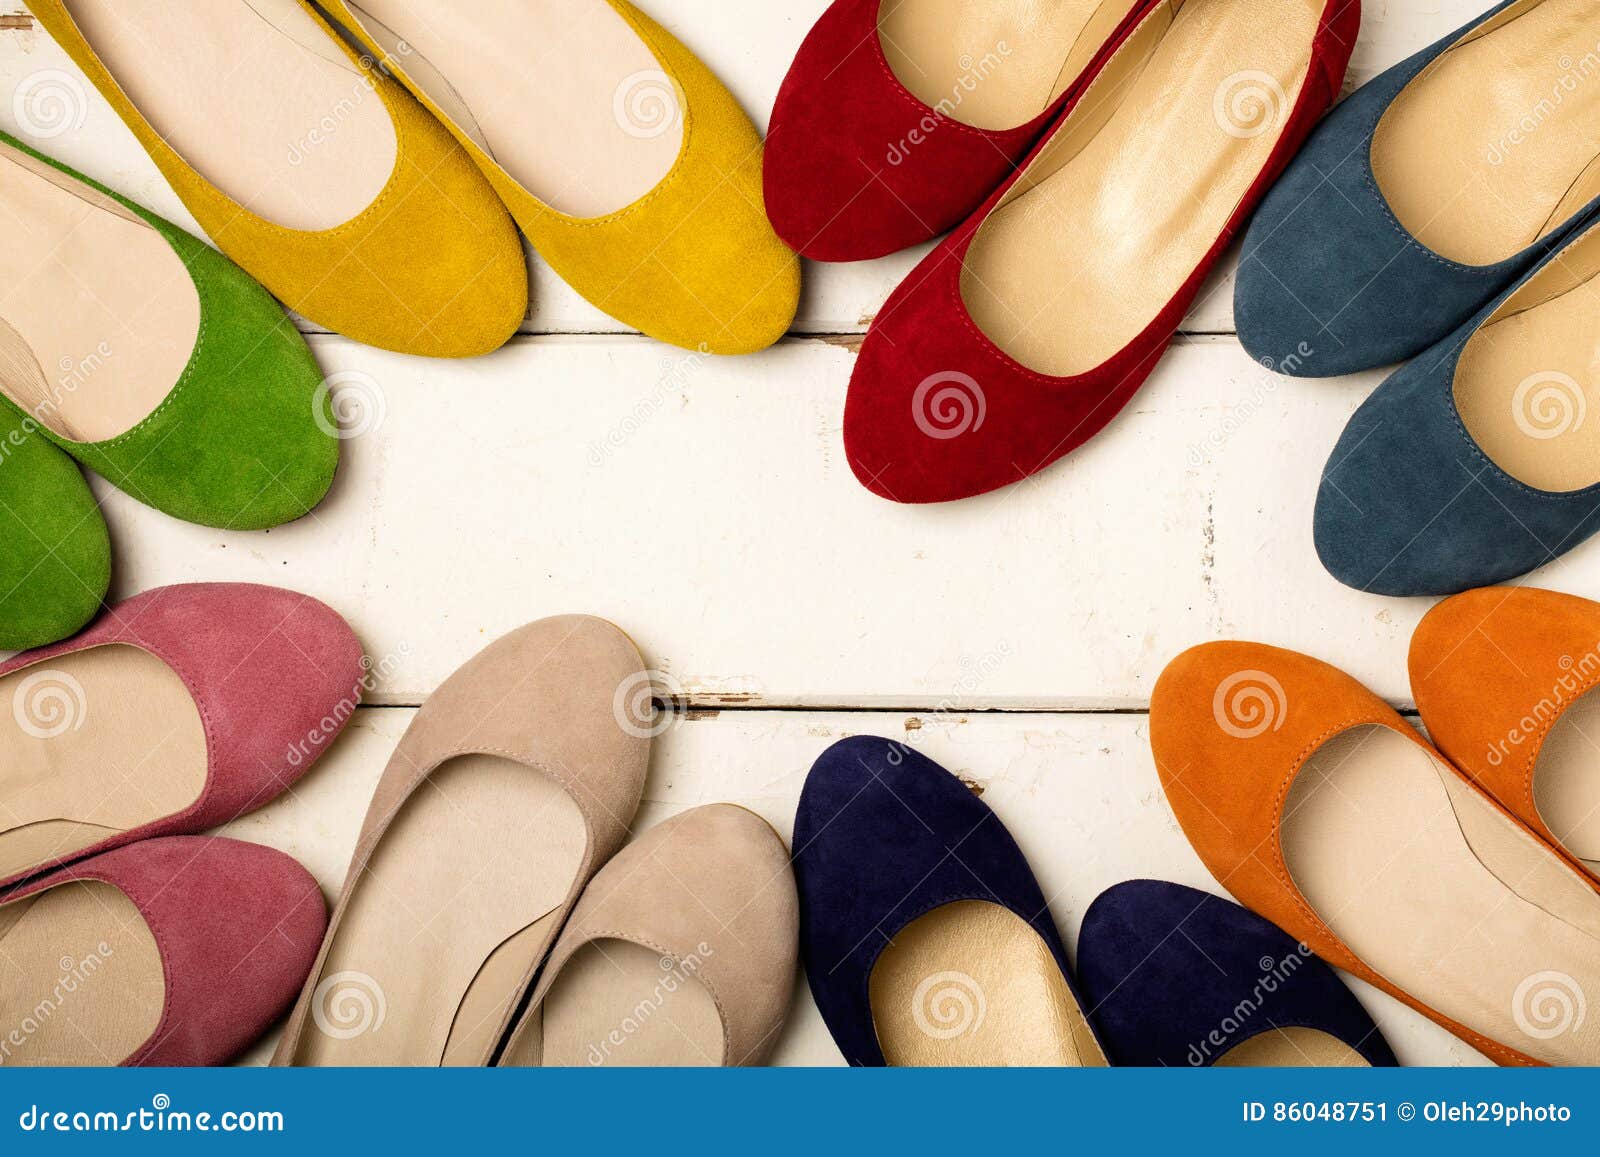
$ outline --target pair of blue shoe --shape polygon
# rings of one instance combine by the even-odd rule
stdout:
[[[1239,906],[1191,888],[1153,881],[1131,881],[1108,890],[1090,906],[1080,934],[1076,980],[1042,891],[1019,848],[993,811],[952,774],[902,743],[863,735],[836,743],[819,757],[802,792],[794,830],[794,865],[800,892],[802,954],[812,994],[843,1055],[852,1065],[1394,1065],[1395,1058],[1370,1018],[1332,970],[1277,928]]]
[[[1593,73],[1600,32],[1600,0],[1506,0],[1469,25],[1369,82],[1330,114],[1264,201],[1245,237],[1236,292],[1236,326],[1247,351],[1284,372],[1308,377],[1347,374],[1409,359],[1355,413],[1325,468],[1315,513],[1315,543],[1326,569],[1350,587],[1386,595],[1441,595],[1502,582],[1555,559],[1600,529],[1600,285],[1600,88]]]

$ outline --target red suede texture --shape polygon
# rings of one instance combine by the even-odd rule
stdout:
[[[72,880],[99,880],[116,887],[132,901],[154,935],[164,971],[165,1001],[161,1021],[148,1040],[119,1064],[134,1066],[192,1066],[224,1064],[253,1043],[286,1011],[312,965],[326,926],[326,905],[315,879],[296,861],[277,850],[230,839],[191,836],[156,839],[104,853],[46,875],[5,897],[8,903]],[[108,925],[106,939],[112,941],[118,932]]]
[[[852,261],[879,257],[939,236],[967,217],[1002,180],[1098,67],[1099,59],[1057,100],[1030,122],[1002,132],[975,128],[943,115],[907,90],[886,61],[876,29],[880,0],[836,0],[807,35],[779,90],[769,124],[764,156],[764,201],[773,226],[785,243],[807,258],[824,261]],[[1101,52],[1102,60],[1142,13],[1143,5]]]
[[[1216,261],[1338,95],[1359,27],[1360,0],[1328,0],[1313,47],[1310,70],[1279,142],[1221,234],[1175,296],[1132,342],[1096,369],[1074,377],[1053,377],[1028,369],[994,345],[969,316],[958,289],[962,263],[976,230],[1017,177],[1007,180],[982,207],[913,270],[880,311],[860,351],[847,398],[844,425],[846,455],[859,480],[872,492],[901,503],[931,503],[969,497],[1013,484],[1041,470],[1088,441],[1120,412],[1153,370]],[[949,410],[931,412],[943,380],[974,404],[964,415],[954,399]],[[972,389],[960,376],[976,382],[982,401],[981,424]],[[958,436],[947,436],[956,418],[965,418]]]
[[[179,675],[197,705],[206,736],[207,780],[199,798],[185,810],[1,881],[1,888],[37,870],[151,837],[197,832],[225,823],[272,800],[298,780],[334,740],[358,704],[366,671],[360,643],[342,617],[314,598],[278,588],[251,584],[203,583],[156,588],[107,609],[89,628],[67,641],[20,654],[0,666],[0,675],[106,644],[132,644],[160,658]]]

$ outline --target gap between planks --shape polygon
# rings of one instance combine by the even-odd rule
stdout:
[[[898,715],[933,718],[1022,715],[1072,717],[1083,716],[1118,716],[1149,717],[1149,705],[1137,707],[1074,706],[1045,708],[1034,706],[984,705],[954,709],[903,704],[863,705],[859,704],[809,704],[694,702],[668,704],[658,699],[652,701],[656,710],[682,716],[687,721],[712,720],[723,714],[809,714]],[[357,710],[418,710],[423,701],[379,697],[359,704]],[[1413,703],[1387,704],[1409,722],[1415,723],[1421,718]]]

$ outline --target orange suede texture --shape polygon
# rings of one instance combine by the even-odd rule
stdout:
[[[397,137],[397,160],[389,180],[373,204],[340,227],[319,231],[292,230],[261,218],[216,188],[171,148],[131,102],[78,29],[63,0],[27,0],[32,14],[91,80],[136,137],[214,244],[293,310],[319,324],[362,343],[411,354],[446,357],[479,355],[503,345],[527,314],[528,278],[521,241],[507,212],[471,158],[405,89],[355,53],[304,0],[300,3],[365,74],[391,116]]]
[[[1365,723],[1387,727],[1429,751],[1435,750],[1386,703],[1343,671],[1303,654],[1256,643],[1218,642],[1195,647],[1174,659],[1161,674],[1151,698],[1150,725],[1152,751],[1168,801],[1187,837],[1209,870],[1239,901],[1306,944],[1323,959],[1381,988],[1503,1065],[1534,1065],[1540,1062],[1445,1017],[1378,975],[1333,934],[1293,883],[1282,853],[1280,826],[1285,799],[1296,776],[1308,758],[1331,737]]]
[[[1550,844],[1560,846],[1536,810],[1533,788],[1535,765],[1552,725],[1583,693],[1600,684],[1600,603],[1558,592],[1522,587],[1491,587],[1466,592],[1438,603],[1419,624],[1408,653],[1411,688],[1431,738],[1453,763]]]

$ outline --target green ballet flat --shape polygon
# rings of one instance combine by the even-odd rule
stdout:
[[[183,230],[0,132],[0,208],[12,224],[0,266],[0,398],[68,454],[138,500],[184,521],[231,529],[267,529],[303,516],[316,506],[330,487],[338,462],[338,431],[322,376],[307,345],[275,299],[226,257]]]
[[[23,650],[55,642],[74,634],[98,612],[108,587],[110,575],[110,549],[106,525],[79,467],[28,420],[7,409],[0,409],[0,650]]]

